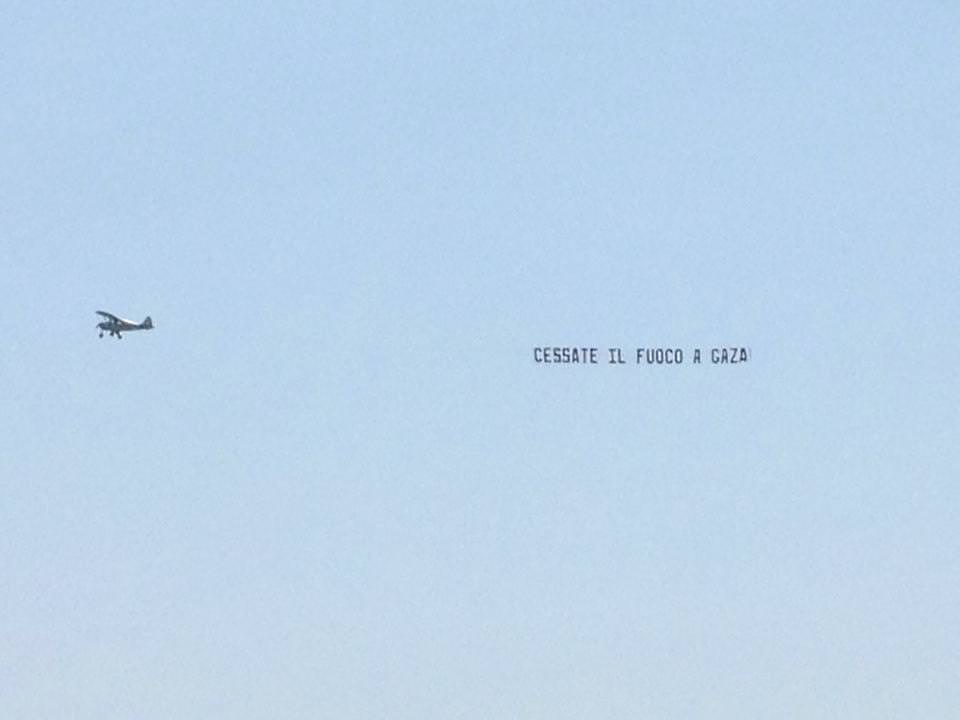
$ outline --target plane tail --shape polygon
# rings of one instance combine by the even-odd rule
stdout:
[[[152,320],[150,316],[147,316],[143,322],[142,325],[145,329],[151,329],[153,328],[153,324]]]

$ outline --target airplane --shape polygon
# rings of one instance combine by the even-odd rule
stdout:
[[[148,315],[143,322],[138,324],[132,321],[123,319],[104,311],[96,311],[96,313],[107,319],[99,323],[96,327],[100,329],[99,337],[103,337],[105,331],[109,332],[110,335],[122,340],[121,331],[148,330],[154,327],[151,319]]]

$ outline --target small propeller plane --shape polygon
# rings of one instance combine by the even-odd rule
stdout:
[[[132,321],[120,318],[110,313],[103,311],[95,311],[106,319],[96,326],[100,331],[99,337],[103,337],[105,331],[118,339],[122,339],[121,332],[153,329],[153,321],[148,315],[142,323],[136,323]]]

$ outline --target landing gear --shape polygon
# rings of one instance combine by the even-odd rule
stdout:
[[[101,338],[103,337],[103,333],[102,330],[99,334],[99,337]]]
[[[117,339],[122,339],[122,337],[119,332],[116,334]]]

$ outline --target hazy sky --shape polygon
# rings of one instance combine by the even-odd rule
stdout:
[[[949,3],[561,3],[4,3],[0,9],[0,288],[4,342],[0,370],[0,714],[10,718],[151,719],[266,718],[543,718],[946,717],[960,707],[959,291],[960,255],[960,12]],[[532,360],[535,345],[624,347],[749,345],[753,359],[743,366],[544,366]],[[155,322],[154,331],[98,339],[96,309]]]

